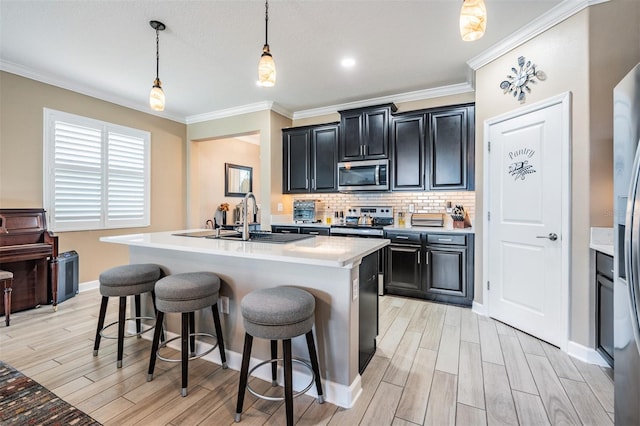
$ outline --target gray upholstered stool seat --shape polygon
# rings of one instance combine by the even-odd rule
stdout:
[[[158,281],[155,285],[156,304],[157,308],[156,330],[153,340],[147,380],[152,380],[156,359],[182,363],[182,386],[181,393],[183,397],[187,395],[188,367],[188,360],[202,357],[218,347],[223,368],[227,368],[221,324],[217,305],[220,287],[220,279],[216,274],[209,272],[193,272],[170,275]],[[181,342],[181,359],[170,359],[162,357],[159,351],[178,336],[160,344],[160,332],[165,313],[182,313]],[[195,311],[211,307],[216,334],[195,332]],[[206,351],[198,354],[195,353],[195,340],[197,336],[207,336],[216,338],[216,344]],[[191,351],[187,350],[190,343]]]
[[[141,331],[141,319],[154,319],[150,317],[140,317],[140,294],[150,292],[155,307],[154,287],[156,282],[162,276],[162,269],[156,264],[131,264],[114,267],[103,272],[99,276],[99,289],[102,296],[101,306],[94,346],[94,356],[98,355],[101,337],[109,337],[104,335],[104,330],[113,325],[118,324],[118,344],[117,367],[122,367],[123,347],[123,341],[125,337],[138,336],[143,332],[150,330],[151,328]],[[105,327],[104,324],[109,297],[119,297],[119,316],[118,321],[110,324]],[[127,296],[134,296],[135,304],[135,317],[126,319],[126,302]],[[136,334],[125,335],[125,323],[128,319],[136,321]]]
[[[314,324],[315,298],[307,291],[292,287],[277,287],[273,288],[256,290],[244,297],[241,303],[241,309],[245,331],[255,337],[273,340],[288,339],[305,334],[312,329]]]
[[[241,311],[243,318],[243,323],[246,331],[235,421],[240,422],[245,390],[249,391],[256,396],[272,400],[285,400],[287,425],[293,424],[292,361],[304,365],[312,371],[312,379],[307,388],[295,394],[305,393],[315,382],[319,403],[324,402],[318,363],[312,329],[315,321],[315,299],[311,293],[299,288],[283,286],[256,290],[243,297],[241,304]],[[277,361],[283,361],[284,371],[284,398],[267,397],[256,392],[248,384],[248,377],[251,372],[260,366],[271,362],[272,370],[272,385],[277,385]],[[254,366],[252,370],[248,369],[250,360],[253,337],[271,340],[271,360],[265,361]],[[306,338],[311,364],[291,357],[291,339],[304,334]],[[283,359],[277,359],[277,340],[283,340]]]
[[[157,282],[155,289],[157,308],[163,312],[189,312],[212,306],[217,303],[220,289],[220,279],[216,274],[209,272],[195,272],[170,275]]]

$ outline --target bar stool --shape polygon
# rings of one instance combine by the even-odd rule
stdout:
[[[5,321],[7,328],[10,324],[11,302],[12,289],[13,281],[13,273],[9,271],[0,270],[0,282],[2,282],[4,287],[4,301]]]
[[[276,287],[253,291],[244,297],[241,303],[241,309],[245,331],[246,329],[235,419],[236,423],[240,421],[246,389],[254,395],[263,399],[274,400],[285,400],[287,425],[293,425],[293,398],[309,390],[315,381],[319,404],[323,404],[324,400],[315,345],[312,328],[314,324],[315,298],[307,291],[293,287]],[[248,376],[258,367],[270,363],[272,368],[272,385],[277,386],[277,361],[282,361],[284,369],[284,397],[273,397],[260,394],[252,389],[248,382]],[[271,359],[258,364],[249,371],[249,366],[253,337],[271,340]],[[292,387],[292,361],[301,364],[312,372],[312,379],[306,388],[294,395]],[[291,338],[305,334],[310,358],[310,364],[305,361],[291,358]],[[283,359],[277,359],[277,340],[282,340],[283,352]]]
[[[155,286],[157,308],[156,327],[153,340],[148,372],[147,381],[152,381],[156,358],[166,361],[182,363],[182,386],[181,393],[183,397],[187,396],[188,368],[188,361],[207,355],[218,346],[223,369],[227,368],[221,324],[217,304],[220,286],[220,279],[216,274],[209,272],[195,272],[170,275],[158,281]],[[182,313],[181,336],[175,337],[160,344],[160,336],[164,314],[169,312]],[[195,310],[211,307],[216,334],[195,332]],[[172,341],[181,338],[181,359],[169,359],[160,355],[160,350]],[[216,338],[216,344],[206,351],[199,354],[195,354],[195,340],[197,336],[204,336]]]
[[[115,267],[107,270],[100,274],[99,279],[100,284],[99,288],[102,298],[94,346],[94,357],[98,355],[101,338],[117,338],[117,368],[122,368],[124,337],[139,336],[152,328],[141,330],[141,319],[155,319],[151,317],[140,317],[140,294],[150,291],[155,309],[154,285],[161,276],[162,272],[159,266],[154,264],[129,264]],[[119,297],[119,320],[104,327],[104,324],[109,297]],[[134,296],[135,302],[135,317],[126,318],[126,304],[128,296]],[[125,334],[125,323],[129,320],[136,320],[136,334]],[[105,336],[105,330],[118,323],[118,332],[117,337]]]

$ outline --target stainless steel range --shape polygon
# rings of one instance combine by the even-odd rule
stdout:
[[[384,234],[383,227],[389,225],[393,225],[393,207],[359,206],[361,207],[349,207],[346,212],[345,223],[340,225],[332,225],[330,231],[331,235],[363,237],[378,238],[383,238]]]

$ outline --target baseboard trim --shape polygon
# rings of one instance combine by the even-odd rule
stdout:
[[[587,347],[578,343],[569,340],[567,347],[567,353],[571,356],[580,360],[591,364],[595,364],[604,367],[609,367],[608,363],[602,357],[595,349]]]
[[[487,310],[486,309],[486,305],[473,301],[472,306],[472,311],[477,314],[480,315],[484,316],[488,316]]]
[[[89,281],[81,283],[79,285],[78,291],[81,292],[87,291],[100,288],[99,287],[99,281],[97,280],[92,280],[94,281]]]

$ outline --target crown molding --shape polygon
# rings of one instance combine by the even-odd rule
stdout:
[[[273,111],[288,118],[292,118],[292,114],[281,106],[273,101],[264,101],[256,103],[214,111],[206,113],[194,115],[186,117],[186,124],[192,124],[239,115],[268,110]]]
[[[128,108],[184,124],[185,122],[184,117],[164,112],[156,112],[150,109],[148,104],[139,104],[103,91],[88,86],[84,86],[70,80],[51,76],[36,72],[26,67],[4,60],[0,60],[0,70],[13,74],[71,91]]]
[[[393,102],[397,103],[415,101],[440,97],[472,92],[475,91],[471,83],[459,83],[456,84],[429,89],[398,94],[374,98],[324,107],[305,110],[294,112],[293,116],[293,120],[337,113],[338,111],[364,107],[373,105]]]
[[[566,0],[532,21],[520,29],[475,57],[466,62],[474,71],[484,66],[517,47],[532,39],[547,30],[590,6],[610,1],[611,0]]]

